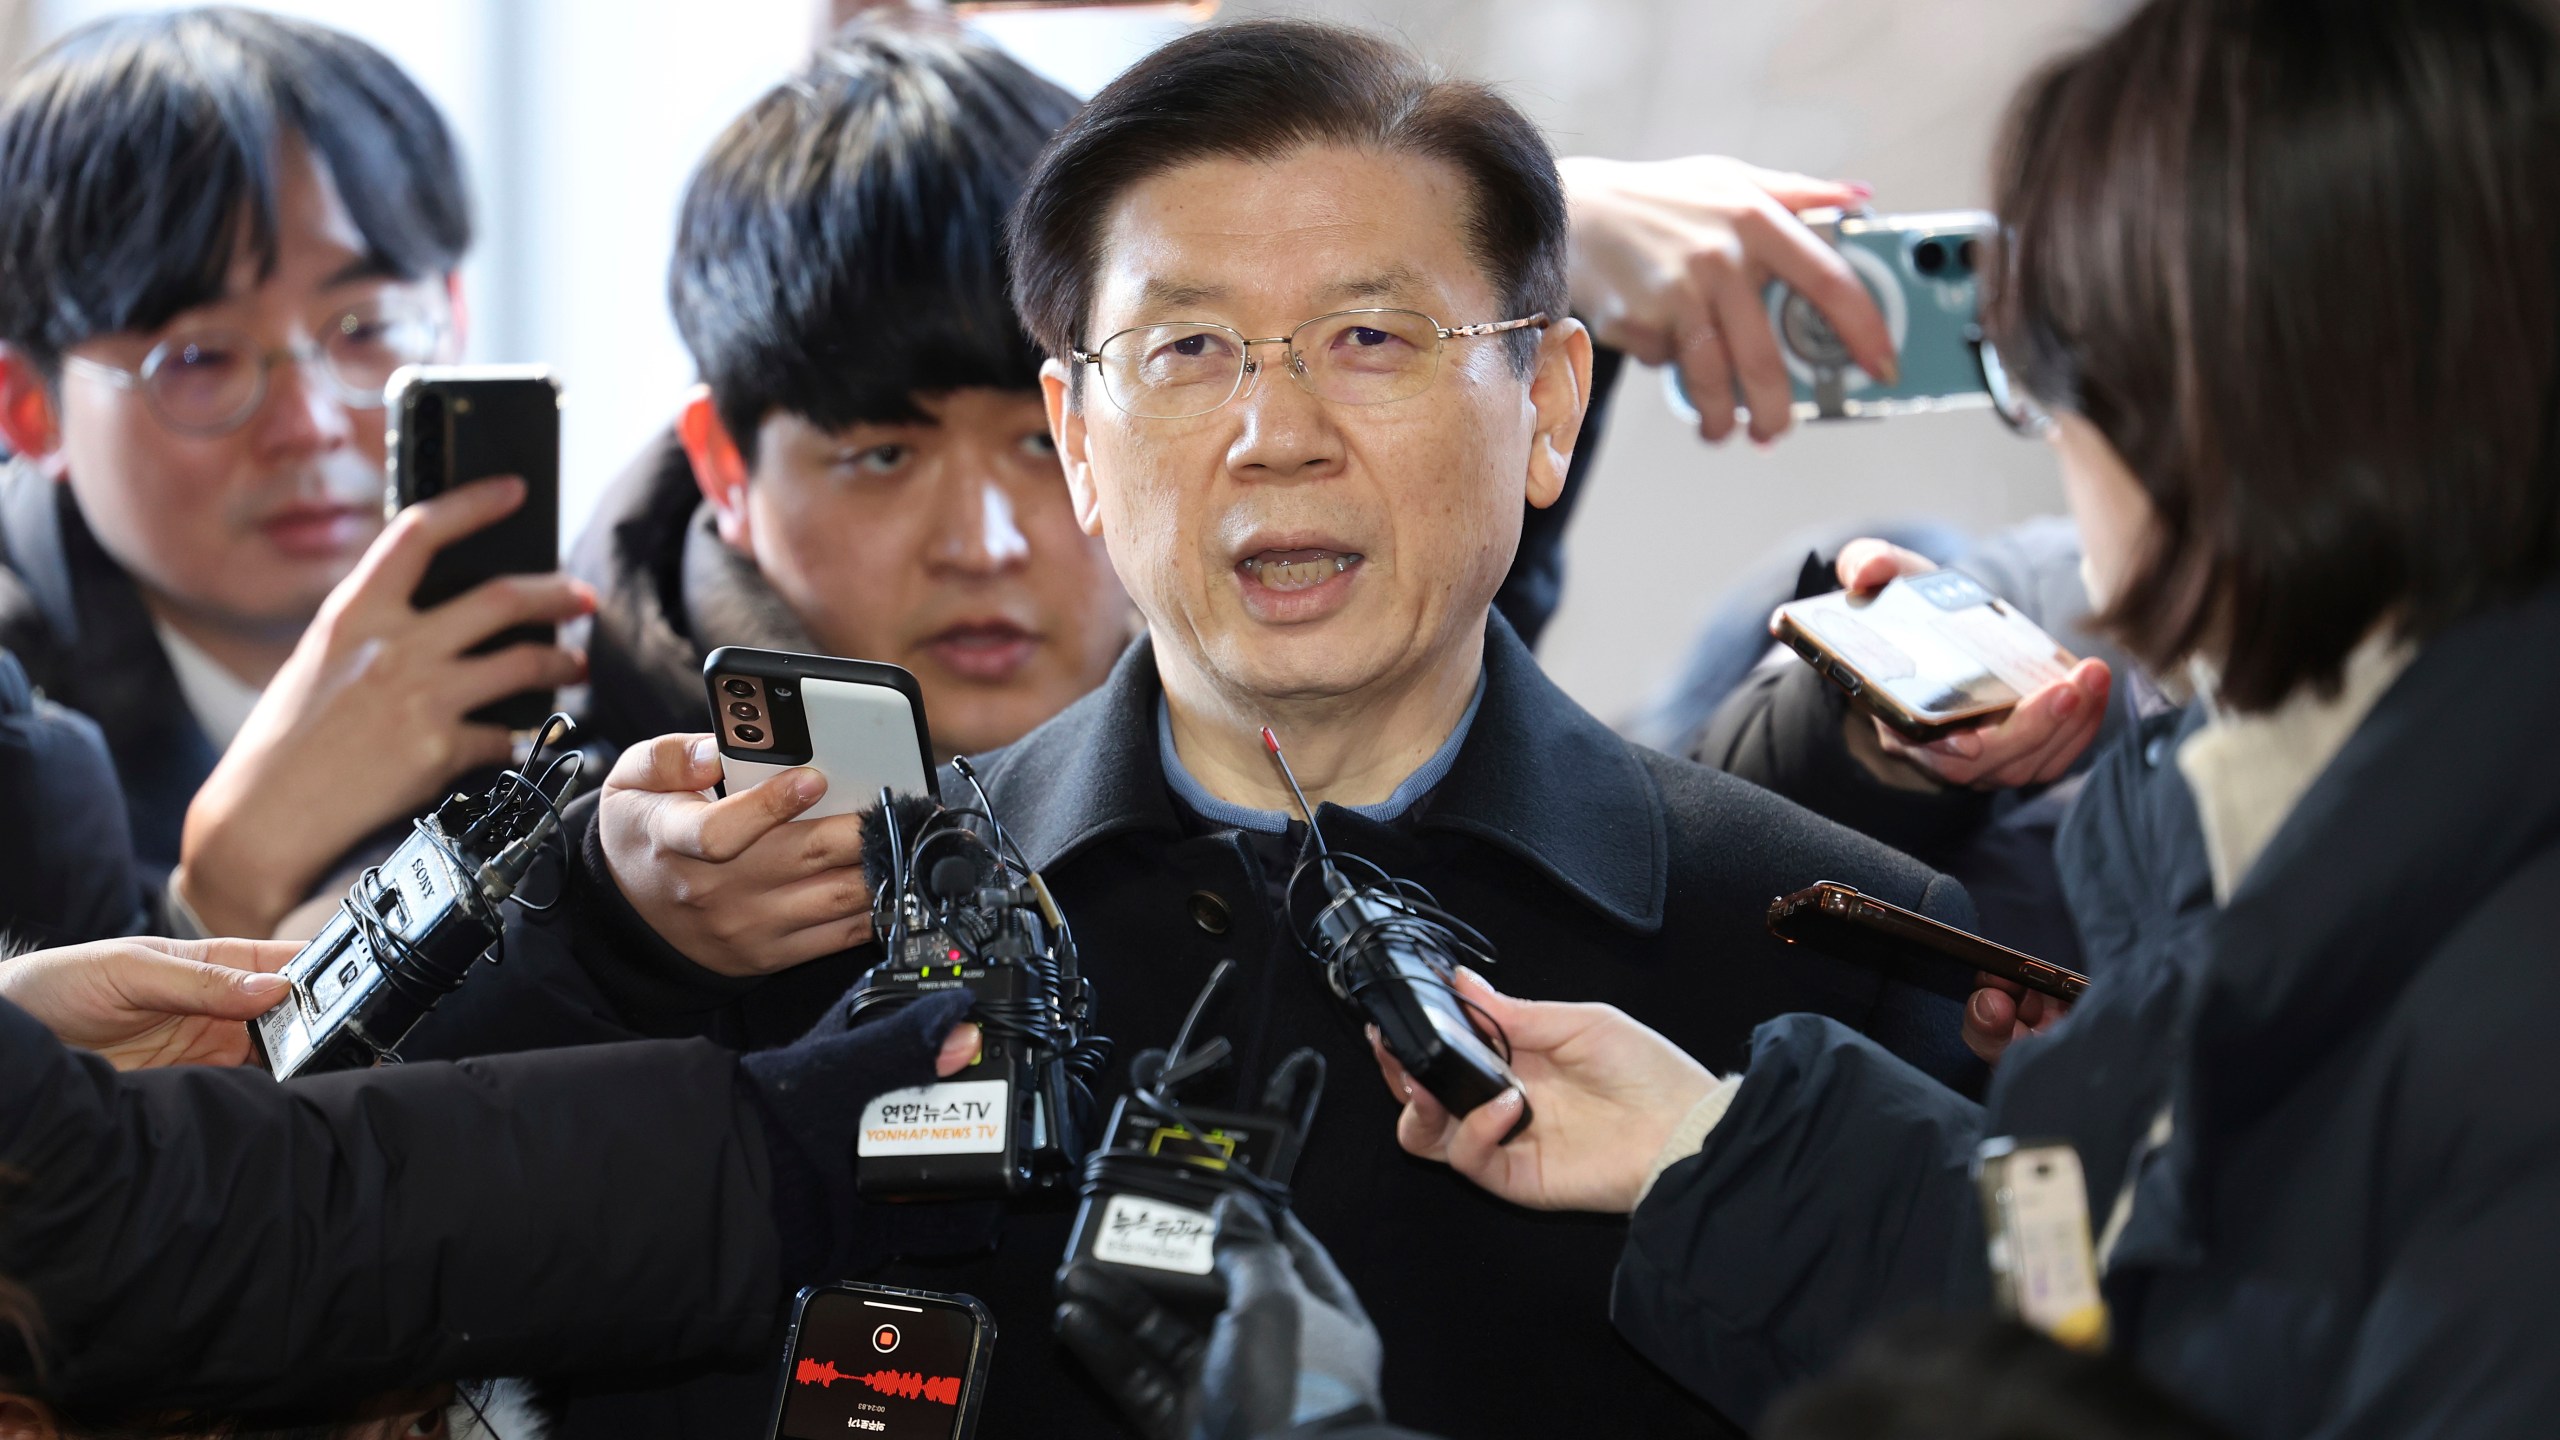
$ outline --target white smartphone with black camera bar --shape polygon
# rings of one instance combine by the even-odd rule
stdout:
[[[851,1435],[889,1440],[968,1440],[974,1431],[997,1327],[988,1309],[974,1297],[844,1282],[803,1288],[796,1298],[768,1435],[771,1440],[842,1440]]]
[[[731,646],[715,650],[705,660],[703,672],[722,759],[722,795],[735,794],[787,769],[808,765],[827,777],[828,791],[802,818],[857,814],[876,804],[883,788],[902,795],[932,795],[933,758],[920,687],[911,672],[890,664]]]

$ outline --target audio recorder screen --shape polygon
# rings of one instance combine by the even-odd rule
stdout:
[[[782,1440],[958,1440],[968,1434],[976,1395],[970,1379],[993,1335],[975,1302],[907,1291],[845,1285],[813,1289],[802,1302],[786,1363],[776,1434]]]

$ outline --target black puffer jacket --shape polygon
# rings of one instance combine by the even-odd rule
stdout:
[[[37,1391],[71,1407],[206,1407],[232,1411],[309,1404],[466,1375],[631,1368],[708,1358],[757,1359],[781,1312],[783,1273],[765,1128],[730,1052],[703,1041],[647,1043],[277,1081],[259,1069],[184,1067],[119,1076],[95,1057],[67,1051],[22,1010],[0,1006],[0,1273],[32,1298],[43,1360]],[[0,1385],[24,1385],[34,1367],[12,1331],[0,1326]]]
[[[2560,1051],[2549,1034],[2560,1007],[2560,767],[2549,759],[2548,718],[2560,704],[2560,672],[2516,659],[2560,649],[2560,589],[2441,634],[2402,674],[2295,808],[2224,907],[2190,907],[2195,871],[2140,863],[2180,821],[2148,783],[2083,798],[2112,807],[2065,858],[2076,909],[2130,948],[2055,1032],[2014,1046],[1982,1108],[1947,1095],[1830,1020],[1795,1015],[1761,1028],[1734,1104],[1698,1155],[1668,1170],[1633,1218],[1613,1314],[1642,1351],[1737,1416],[1755,1416],[1777,1388],[1826,1367],[1856,1328],[1901,1310],[1986,1304],[1983,1228],[1967,1167],[1985,1136],[2060,1137],[2074,1144],[2087,1172],[2093,1235],[2129,1203],[2103,1273],[2119,1351],[2235,1433],[2254,1437],[2507,1436],[2547,1433],[2560,1408],[2560,1251],[2548,1233],[2560,1206]]]

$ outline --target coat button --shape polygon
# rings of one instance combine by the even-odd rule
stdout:
[[[1192,893],[1188,902],[1191,917],[1201,930],[1213,936],[1225,935],[1231,927],[1231,915],[1229,907],[1222,897],[1212,891],[1200,890]]]

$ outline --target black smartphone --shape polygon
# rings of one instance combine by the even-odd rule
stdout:
[[[548,369],[534,366],[407,366],[393,373],[386,392],[389,483],[386,510],[391,513],[480,478],[517,475],[526,486],[525,503],[508,517],[448,545],[436,555],[411,600],[421,610],[442,603],[497,575],[550,573],[559,569],[559,387]],[[548,689],[522,692],[482,707],[469,718],[521,730],[536,727],[555,709],[556,693]],[[475,655],[526,642],[548,644],[556,640],[556,626],[526,624],[500,632],[472,648]]]
[[[898,794],[932,796],[935,767],[920,686],[910,672],[891,664],[724,645],[706,657],[702,672],[722,760],[721,794],[732,794],[797,765],[814,767],[827,778],[828,791],[802,818],[812,819],[863,812],[876,804],[884,787]]]
[[[989,1310],[973,1296],[840,1282],[803,1288],[795,1298],[769,1434],[772,1440],[841,1440],[848,1436],[879,1436],[886,1440],[968,1440],[977,1422],[997,1327]]]
[[[1802,943],[1841,959],[1883,970],[1914,985],[1963,1000],[1975,989],[1974,973],[1987,972],[2065,1002],[2077,1000],[2087,987],[2086,976],[1863,893],[1839,882],[1823,882],[1772,901],[1766,918],[1769,931],[1790,943]]]

